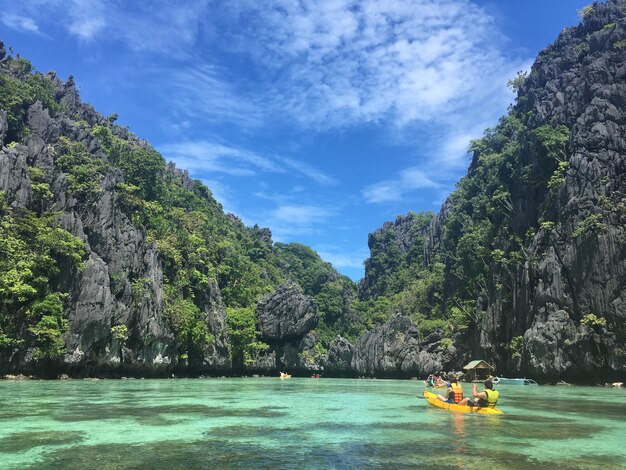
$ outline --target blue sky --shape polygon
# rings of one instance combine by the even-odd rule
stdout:
[[[0,40],[33,62],[39,71],[55,70],[62,80],[73,74],[83,99],[104,114],[119,113],[118,122],[149,142],[167,158],[206,184],[227,211],[237,214],[248,225],[258,224],[272,229],[274,241],[306,243],[354,280],[362,278],[368,234],[398,215],[425,210],[436,211],[468,167],[468,142],[496,123],[514,98],[506,83],[519,70],[528,69],[537,53],[556,38],[561,29],[578,23],[577,11],[589,2],[575,0],[477,1],[455,0],[352,1],[244,0],[134,1],[112,0],[0,0]]]

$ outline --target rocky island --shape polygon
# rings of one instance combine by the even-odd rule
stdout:
[[[473,158],[467,173],[437,213],[409,213],[369,234],[365,276],[356,284],[304,245],[273,243],[270,228],[246,227],[236,215],[226,213],[207,187],[167,161],[149,144],[81,100],[73,79],[33,72],[29,61],[12,55],[0,44],[0,375],[21,373],[42,376],[166,376],[275,374],[284,368],[298,375],[321,371],[327,376],[409,378],[446,368],[458,369],[474,358],[488,358],[503,375],[527,375],[546,382],[563,380],[587,383],[622,376],[626,362],[626,1],[612,0],[584,9],[581,25],[566,29],[537,58],[530,71],[510,80],[518,96],[508,115],[471,145]]]

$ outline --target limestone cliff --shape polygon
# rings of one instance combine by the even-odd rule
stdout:
[[[413,242],[425,247],[422,257],[413,260],[399,247],[412,245],[404,240],[409,224],[403,217],[370,235],[371,256],[360,295],[372,296],[372,286],[407,273],[426,280],[428,274],[443,268],[443,277],[428,285],[438,300],[396,307],[419,320],[436,319],[452,330],[447,336],[457,347],[456,367],[471,358],[483,358],[495,363],[498,373],[531,376],[541,380],[599,381],[620,374],[626,362],[626,1],[611,0],[585,9],[582,24],[563,31],[555,43],[541,53],[527,76],[521,75],[512,84],[519,88],[516,104],[500,124],[471,146],[474,154],[468,173],[427,229],[415,234]],[[395,240],[396,244],[371,244],[372,240]],[[420,300],[405,287],[406,297]]]

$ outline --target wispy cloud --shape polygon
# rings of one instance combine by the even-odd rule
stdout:
[[[321,171],[303,162],[299,161],[289,158],[281,158],[282,162],[288,167],[293,170],[311,179],[319,184],[327,186],[334,186],[338,184],[337,180],[325,174]]]
[[[41,34],[38,26],[34,19],[30,17],[7,13],[3,13],[0,17],[1,22],[7,27],[21,32],[26,32],[30,33]]]
[[[320,232],[325,229],[328,222],[338,211],[334,208],[312,205],[288,204],[280,204],[266,213],[263,225],[268,225],[272,230],[274,241],[289,241],[293,236],[311,235]]]
[[[239,176],[252,176],[259,171],[276,172],[285,172],[276,163],[269,159],[250,151],[217,143],[204,141],[186,141],[188,142],[175,143],[163,145],[160,149],[166,157],[176,162],[177,166],[187,169],[195,173],[224,173]]]
[[[307,164],[291,158],[264,156],[252,151],[219,143],[207,141],[187,141],[178,143],[172,143],[161,146],[159,150],[169,159],[175,162],[180,168],[184,168],[197,175],[205,175],[211,173],[222,173],[237,176],[251,176],[261,173],[286,173],[290,171],[308,178],[321,185],[333,185],[337,184],[336,180],[317,169]]]
[[[361,191],[366,202],[377,203],[400,201],[417,189],[430,188],[438,188],[437,204],[444,201],[453,181],[456,181],[467,168],[469,162],[468,151],[471,141],[482,137],[485,129],[493,125],[504,111],[505,105],[513,101],[514,95],[506,86],[507,81],[520,70],[529,70],[532,62],[528,60],[521,62],[514,61],[493,74],[491,87],[493,94],[484,97],[481,106],[470,100],[470,104],[446,116],[446,121],[440,123],[439,134],[431,133],[433,142],[422,148],[418,165],[399,171],[396,177],[369,185]],[[415,172],[419,177],[415,185],[411,183],[406,174]],[[422,177],[434,184],[419,184]],[[423,145],[421,141],[416,145]]]
[[[67,3],[68,8],[67,12],[69,17],[66,26],[69,32],[83,41],[92,41],[99,35],[104,32],[106,27],[113,28],[119,26],[119,22],[111,21],[111,15],[114,10],[107,7],[106,3],[100,0],[74,0]]]
[[[241,126],[258,126],[279,120],[308,129],[331,128],[383,121],[402,127],[417,122],[435,121],[448,125],[473,111],[477,120],[492,119],[494,106],[500,111],[509,97],[498,80],[504,70],[519,70],[521,61],[508,57],[497,45],[503,41],[493,20],[481,7],[468,0],[411,0],[382,2],[375,0],[270,0],[266,2],[211,0],[156,0],[149,2],[121,2],[110,0],[26,0],[20,3],[21,10],[64,25],[69,32],[84,41],[121,42],[133,51],[150,52],[176,59],[187,59],[186,63],[173,69],[165,65],[156,70],[170,85],[166,96],[178,110],[198,118],[227,120]],[[256,73],[254,84],[238,82],[238,74],[229,69],[225,56],[246,62]],[[202,54],[189,53],[191,48],[204,49]]]
[[[497,29],[491,18],[478,6],[468,1],[438,0],[412,0],[391,2],[338,0],[330,1],[286,1],[276,0],[269,5],[243,1],[230,6],[231,17],[246,22],[247,28],[231,32],[228,39],[236,44],[256,43],[262,45],[248,50],[251,56],[271,69],[281,71],[281,78],[269,89],[271,98],[305,125],[332,126],[374,121],[391,117],[400,126],[418,120],[443,119],[468,106],[468,100],[478,103],[493,92],[493,86],[488,85],[494,74],[507,64],[507,59],[493,45]]]
[[[397,179],[392,179],[379,182],[366,187],[363,191],[363,195],[366,201],[374,203],[397,201],[401,200],[404,194],[420,189],[429,188],[439,188],[440,184],[430,179],[423,171],[418,168],[409,168],[402,171]]]
[[[164,100],[171,102],[173,107],[179,114],[197,119],[213,122],[229,122],[241,127],[259,127],[263,120],[263,106],[259,103],[259,99],[235,87],[236,79],[228,76],[226,70],[214,65],[203,63],[183,68],[153,70],[155,74],[161,75],[170,86],[165,89],[157,84]]]
[[[315,247],[320,256],[326,261],[330,262],[335,268],[344,269],[342,268],[362,269],[364,261],[369,255],[368,251],[364,249],[348,252],[346,250],[336,246],[325,245],[321,245]]]
[[[86,42],[102,41],[107,42],[122,42],[132,50],[185,55],[185,47],[194,43],[198,36],[200,27],[204,20],[210,0],[159,0],[124,2],[113,0],[24,0],[20,2],[1,0],[0,4],[6,12],[14,16],[21,12],[51,27],[61,27],[81,41]]]

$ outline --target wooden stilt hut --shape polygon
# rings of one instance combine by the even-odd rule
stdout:
[[[490,377],[494,369],[495,368],[483,360],[475,360],[463,367],[466,372],[465,380],[469,382],[479,381],[483,381]]]

